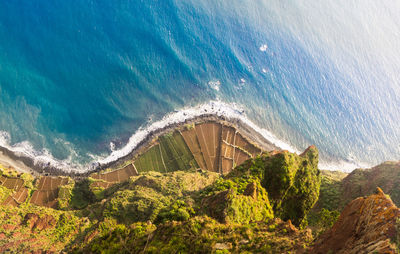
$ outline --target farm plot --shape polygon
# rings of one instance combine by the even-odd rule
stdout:
[[[28,189],[24,186],[24,182],[22,179],[3,176],[0,176],[0,185],[1,185],[13,191],[15,193],[10,194],[4,201],[2,204],[4,205],[8,205],[17,206],[25,201],[28,196]]]
[[[196,132],[194,128],[190,129],[187,129],[180,132],[183,138],[194,157],[196,161],[200,168],[205,169],[207,169],[204,157],[203,156]]]
[[[221,159],[221,169],[223,174],[230,172],[234,167],[243,163],[244,161],[261,153],[261,150],[246,140],[237,130],[232,127],[227,126],[223,126],[222,129],[221,155],[220,153]]]
[[[252,158],[261,153],[261,150],[250,143],[238,132],[236,132],[235,139],[234,139],[235,141],[234,145],[241,148],[245,151],[252,155]]]
[[[223,142],[221,145],[221,156],[222,158],[233,159],[234,156],[235,148],[231,145]]]
[[[236,149],[235,152],[234,163],[234,167],[241,164],[245,161],[251,157],[246,153],[239,149]]]
[[[17,206],[24,202],[27,198],[29,193],[27,188],[23,187],[20,187],[18,191],[11,195],[7,197],[7,198],[3,203],[3,205],[8,205]]]
[[[230,159],[222,157],[221,160],[221,168],[222,174],[226,174],[230,172],[232,169],[234,165],[233,164],[233,159]]]
[[[103,181],[96,181],[90,184],[90,188],[99,187],[106,189],[110,187],[116,183],[112,183]]]
[[[30,201],[32,203],[41,206],[56,208],[57,206],[58,191],[58,187],[62,185],[66,185],[68,182],[68,178],[60,177],[54,177],[44,176],[39,179],[37,186],[38,189],[34,192]]]
[[[187,170],[191,168],[197,168],[198,165],[184,139],[180,133],[177,130],[176,132],[159,137],[159,143],[155,145],[143,154],[138,157],[134,164],[139,172],[154,171],[163,172],[167,172],[181,170]]]
[[[225,124],[222,128],[222,140],[229,144],[233,144],[234,142],[234,138],[236,131],[233,127],[225,126]]]
[[[129,177],[138,175],[137,171],[134,165],[130,164],[120,169],[115,170],[111,172],[103,173],[94,173],[90,175],[90,177],[98,181],[91,183],[91,187],[101,187],[105,189],[109,188],[110,187],[116,183],[122,182],[129,179]]]
[[[32,204],[35,204],[39,206],[51,207],[52,208],[57,208],[57,203],[58,191],[56,188],[55,190],[51,190],[35,191],[32,196],[31,201]]]
[[[219,172],[219,159],[221,139],[222,126],[217,123],[206,123],[200,124],[195,126],[196,133],[198,138],[202,153],[204,157],[206,164],[207,170],[215,172]]]
[[[125,180],[129,179],[129,177],[133,176],[137,176],[138,174],[137,170],[136,169],[133,164],[130,164],[118,170],[119,182],[125,181]]]
[[[157,171],[158,172],[167,172],[167,169],[162,157],[161,152],[161,148],[160,144],[157,144],[153,146],[148,150],[137,158],[134,163],[135,166],[139,172]]]
[[[23,180],[19,178],[15,178],[3,176],[0,176],[0,185],[1,185],[9,189],[11,189],[16,191],[23,186],[24,182]]]
[[[168,171],[186,170],[199,167],[195,160],[193,156],[185,142],[182,136],[179,132],[175,132],[171,135],[165,135],[160,138],[161,152],[163,160],[166,166]]]

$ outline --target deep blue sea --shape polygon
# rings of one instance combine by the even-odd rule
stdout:
[[[65,167],[84,170],[90,163],[107,158],[114,150],[114,155],[139,136],[138,132],[173,112],[215,102],[222,107],[241,107],[247,119],[296,152],[314,143],[320,149],[321,167],[349,170],[355,167],[370,166],[386,160],[400,160],[400,2],[395,0],[332,1],[230,0],[181,0],[67,1],[55,0],[27,1],[0,1],[0,144],[14,151]]]

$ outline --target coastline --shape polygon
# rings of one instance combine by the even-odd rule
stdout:
[[[214,122],[218,123],[235,128],[238,132],[242,134],[246,140],[260,148],[264,151],[279,150],[283,150],[275,145],[260,134],[248,125],[238,119],[227,119],[226,117],[220,116],[213,114],[209,114],[205,115],[198,116],[192,119],[187,119],[183,122],[172,124],[156,130],[148,134],[145,139],[140,142],[135,149],[134,148],[130,154],[121,157],[115,161],[101,165],[97,166],[95,170],[90,172],[96,172],[104,170],[108,168],[115,169],[120,167],[128,160],[133,160],[152,145],[154,139],[167,133],[176,130],[182,129],[185,125],[192,124],[197,124],[207,122]]]
[[[13,153],[6,149],[7,148],[0,147],[0,165],[4,166],[4,167],[16,169],[18,172],[25,173],[29,173],[35,175],[38,173],[31,168],[26,165],[30,163],[29,162],[26,158],[19,158]]]
[[[276,150],[283,150],[264,137],[263,135],[244,122],[237,118],[231,118],[216,114],[210,113],[196,116],[192,118],[188,118],[181,122],[170,124],[158,129],[148,132],[144,139],[139,142],[136,147],[131,150],[128,154],[110,162],[101,164],[98,162],[89,165],[85,172],[78,172],[73,170],[67,171],[61,169],[50,165],[51,164],[35,163],[34,159],[27,156],[20,156],[6,148],[0,146],[0,164],[13,167],[18,171],[23,173],[28,172],[36,176],[41,175],[68,176],[76,178],[85,177],[95,172],[98,172],[107,169],[116,169],[128,160],[131,160],[135,158],[150,147],[156,138],[174,130],[184,128],[185,125],[190,124],[197,124],[205,122],[216,122],[224,125],[233,127],[245,137],[249,142],[254,144],[258,147],[265,151]]]
[[[19,161],[21,164],[14,164],[20,172],[28,171],[34,174],[45,175],[80,177],[85,177],[94,172],[98,172],[107,169],[115,169],[119,167],[128,160],[132,160],[139,154],[151,145],[153,140],[157,137],[188,124],[210,121],[218,122],[235,128],[249,141],[265,151],[276,150],[287,150],[294,153],[300,154],[301,152],[284,141],[280,140],[272,133],[256,124],[246,117],[243,110],[235,104],[230,104],[219,101],[212,101],[193,107],[189,107],[174,111],[166,115],[161,119],[143,126],[135,131],[123,147],[110,153],[104,157],[100,157],[87,164],[78,164],[68,160],[60,160],[54,159],[48,151],[41,152],[30,150],[20,146],[13,146],[7,143],[7,136],[3,134],[0,141],[0,150],[4,163],[10,165],[12,161]],[[334,162],[330,162],[320,161],[320,168],[330,170],[338,170],[346,172],[350,172],[354,169],[359,168],[368,168],[368,166],[350,162],[345,160],[341,160]]]

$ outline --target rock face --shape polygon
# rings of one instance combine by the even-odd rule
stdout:
[[[47,214],[42,217],[34,213],[29,213],[25,216],[23,224],[25,224],[32,230],[30,231],[39,230],[44,230],[49,228],[53,228],[56,224],[56,221],[53,216]]]
[[[390,198],[387,197],[380,188],[377,187],[376,194],[366,197],[361,197],[354,200],[347,205],[341,214],[338,220],[331,229],[326,232],[318,239],[311,252],[312,253],[396,253],[396,243],[398,236],[397,222],[400,217],[400,209],[397,208]]]
[[[279,152],[271,152],[265,153],[258,157],[247,161],[235,169],[232,173],[228,175],[228,178],[237,177],[241,177],[244,175],[250,175],[259,179],[262,185],[266,190],[275,215],[284,220],[291,220],[295,226],[301,226],[305,220],[306,215],[318,199],[321,179],[318,167],[318,151],[315,146],[311,146],[305,150],[303,154],[299,155],[285,151]]]

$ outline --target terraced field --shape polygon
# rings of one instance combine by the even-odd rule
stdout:
[[[5,187],[13,191],[13,193],[6,198],[2,204],[3,205],[8,205],[17,206],[25,201],[29,194],[28,189],[24,186],[24,182],[21,178],[17,178],[4,176],[0,176],[0,185]]]
[[[37,205],[42,206],[54,208],[57,208],[57,206],[58,190],[59,186],[66,185],[68,182],[68,178],[62,177],[57,177],[43,176],[38,180],[37,185],[37,190],[34,191],[31,198],[30,202]]]
[[[6,187],[6,188],[14,190],[18,190],[23,186],[24,182],[22,179],[18,178],[4,176],[0,176],[0,185]]]
[[[235,166],[240,164],[251,157],[256,156],[261,153],[261,150],[249,142],[234,128],[214,122],[197,124],[194,128],[184,129],[181,133],[200,168],[215,172],[225,174],[231,171]]]
[[[105,189],[110,187],[116,183],[120,183],[130,178],[129,177],[138,175],[136,168],[133,164],[130,164],[120,169],[109,172],[103,173],[95,173],[90,175],[90,177],[98,181],[91,183],[91,187],[100,187]]]
[[[134,164],[138,171],[139,172],[156,171],[161,172],[165,172],[181,170],[187,170],[193,168],[198,168],[198,164],[195,159],[193,155],[189,149],[182,135],[177,131],[173,132],[175,133],[165,135],[158,138],[158,142],[151,147],[151,148],[141,155],[135,160]]]
[[[158,137],[156,141],[146,150],[140,154],[131,162],[122,168],[110,172],[94,173],[90,175],[89,188],[94,194],[101,198],[101,192],[106,189],[118,183],[124,182],[132,176],[136,176],[142,172],[153,171],[164,172],[179,171],[184,171],[192,169],[201,169],[224,174],[228,174],[235,166],[244,162],[244,161],[261,153],[261,150],[243,137],[235,128],[215,122],[206,122],[204,123],[189,125],[168,134]],[[37,205],[55,208],[64,202],[70,202],[71,192],[74,187],[75,182],[70,182],[69,178],[63,177],[57,177],[43,176],[36,180],[36,190],[34,190],[29,201],[27,199],[32,191],[24,186],[24,180],[18,177],[0,176],[0,185],[10,190],[10,194],[6,199],[4,196],[2,204],[8,204],[16,206],[26,201]]]

